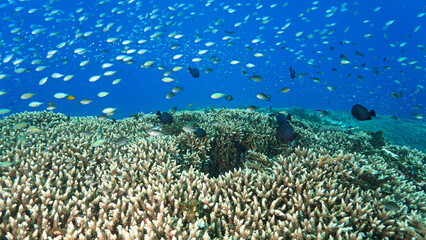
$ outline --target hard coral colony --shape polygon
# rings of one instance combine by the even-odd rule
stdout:
[[[107,119],[100,121],[93,117],[68,118],[64,115],[44,112],[14,114],[1,120],[1,144],[0,215],[0,239],[246,239],[424,239],[426,232],[424,215],[426,204],[423,188],[425,155],[417,151],[384,143],[383,147],[404,160],[400,165],[388,164],[395,160],[385,151],[370,144],[373,137],[365,133],[338,130],[302,117],[293,111],[291,125],[298,134],[291,144],[277,141],[275,117],[259,112],[223,109],[218,111],[179,111],[175,113],[173,125],[163,125],[161,136],[149,136],[148,131],[160,121],[155,114],[140,114],[121,120]],[[202,139],[193,133],[180,130],[187,124],[189,118],[207,133]],[[100,139],[115,139],[93,147],[92,143]],[[41,129],[36,133],[25,131],[28,125]],[[405,169],[418,169],[415,176]],[[22,122],[28,123],[23,127],[13,127]],[[223,124],[210,125],[213,120]]]

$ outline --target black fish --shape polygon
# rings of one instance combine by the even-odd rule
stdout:
[[[276,115],[277,124],[280,126],[284,124],[285,122],[290,121],[291,121],[291,115],[289,114],[288,113],[287,117],[283,114],[280,113]]]
[[[225,98],[226,100],[231,101],[233,100],[233,97],[231,95],[227,95]]]
[[[200,74],[198,69],[194,68],[191,68],[190,65],[188,68],[189,72],[194,78],[198,78]]]
[[[352,108],[351,113],[357,120],[362,121],[366,120],[370,120],[373,118],[371,117],[376,117],[376,114],[374,110],[368,111],[367,108],[364,107],[358,104],[355,104]]]
[[[296,134],[295,135],[294,130],[292,126],[287,122],[283,123],[285,124],[280,125],[277,129],[277,134],[278,140],[286,140],[291,142],[295,138]]]
[[[291,67],[289,68],[290,72],[290,76],[293,80],[296,76],[296,73],[294,69]]]
[[[391,92],[392,97],[395,98],[401,98],[402,96],[402,91],[398,92],[400,93],[395,92]]]
[[[294,129],[293,128],[289,123],[288,121],[291,120],[291,115],[289,114],[286,118],[284,114],[278,114],[276,117],[278,125],[279,125],[276,131],[277,137],[279,141],[283,140],[287,141],[291,141],[290,142],[294,140],[296,136],[296,133],[294,133]]]
[[[163,124],[171,124],[173,123],[173,119],[172,115],[166,112],[161,113],[160,111],[157,111],[156,115],[157,115],[160,120]]]
[[[201,137],[206,137],[206,133],[205,130],[204,130],[200,128],[196,128],[194,131],[194,134],[198,137],[203,138]]]

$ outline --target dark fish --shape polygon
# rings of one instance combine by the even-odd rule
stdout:
[[[203,138],[201,137],[206,137],[206,133],[205,130],[204,130],[200,128],[196,128],[194,131],[194,134],[198,137]]]
[[[296,136],[296,133],[294,133],[294,129],[293,128],[289,123],[288,121],[291,120],[291,115],[289,114],[286,118],[284,114],[278,114],[276,117],[278,125],[279,125],[276,131],[277,137],[280,142],[281,140],[288,141],[293,141]]]
[[[198,78],[200,74],[198,69],[194,68],[191,68],[190,65],[188,68],[189,72],[194,78]]]
[[[291,115],[289,114],[288,113],[287,117],[283,114],[280,113],[276,115],[277,124],[280,126],[284,124],[285,122],[290,121],[291,121]]]
[[[227,95],[225,98],[226,100],[231,101],[233,100],[233,97],[231,95]]]
[[[156,115],[157,115],[160,120],[163,124],[171,124],[173,123],[173,119],[172,115],[166,112],[161,113],[160,111],[157,111]]]
[[[364,54],[360,53],[359,51],[355,51],[355,55],[359,56],[364,57]]]
[[[139,118],[138,114],[132,114],[128,117],[131,117],[137,120],[139,119]]]
[[[287,122],[283,123],[285,124],[280,125],[277,129],[276,133],[277,133],[278,140],[283,140],[290,141],[294,140],[294,139],[296,135],[295,135],[293,127]]]
[[[342,53],[339,57],[341,58],[339,59],[348,60],[348,58],[343,54]]]
[[[402,96],[402,91],[398,92],[400,93],[396,92],[391,92],[392,97],[395,98],[401,98]]]
[[[356,119],[360,121],[370,120],[373,118],[371,117],[376,117],[376,114],[374,110],[368,111],[367,108],[364,107],[358,104],[355,104],[352,108],[351,113]]]
[[[296,73],[294,69],[291,67],[289,68],[290,72],[290,76],[293,80],[296,76]]]

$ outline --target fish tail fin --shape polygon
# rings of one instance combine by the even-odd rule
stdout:
[[[291,114],[288,114],[286,118],[288,121],[291,121]]]
[[[292,138],[291,141],[293,141],[297,138],[299,134],[298,133],[294,133]]]
[[[156,114],[157,115],[161,115],[161,112],[158,110]]]
[[[372,110],[369,112],[370,116],[376,117],[376,114],[374,110]]]

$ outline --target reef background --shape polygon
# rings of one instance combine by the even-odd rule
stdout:
[[[303,110],[304,109],[296,108],[290,108],[282,109],[300,116],[301,117],[310,117],[312,121],[316,121],[325,124],[335,125],[344,128],[342,129],[357,127],[361,130],[374,132],[382,131],[385,138],[391,143],[396,145],[407,146],[418,149],[424,153],[426,153],[426,122],[422,121],[400,118],[388,115],[380,115],[380,114],[371,121],[359,121],[353,118],[349,111],[348,112],[340,111],[328,111],[331,115],[324,117],[318,117],[319,113],[315,111],[307,109]]]

